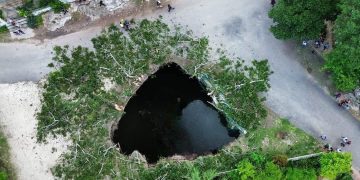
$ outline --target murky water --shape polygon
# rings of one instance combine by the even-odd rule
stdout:
[[[225,117],[209,104],[212,100],[196,78],[190,78],[175,62],[162,67],[154,74],[148,78],[129,101],[125,109],[125,113],[118,123],[118,129],[114,131],[113,142],[119,144],[124,154],[131,154],[135,149],[145,155],[149,163],[155,162],[161,157],[165,157],[177,154],[183,155],[194,154],[202,154],[215,151],[235,139],[230,137],[226,125]]]

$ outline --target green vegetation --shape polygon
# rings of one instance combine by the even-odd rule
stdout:
[[[63,1],[57,0],[40,0],[37,7],[36,4],[38,4],[33,2],[35,1],[31,0],[25,0],[23,5],[17,8],[17,9],[19,16],[24,17],[32,16],[31,15],[32,13],[35,9],[42,8],[49,6],[52,8],[55,13],[59,13],[63,10],[68,9],[70,6],[70,4],[66,3],[61,2]]]
[[[65,9],[68,9],[70,6],[70,4],[64,3],[62,1],[58,0],[40,0],[39,3],[39,7],[44,7],[49,6],[53,9],[55,13],[58,13]]]
[[[17,9],[19,16],[23,17],[27,17],[27,16],[31,15],[33,9],[34,10],[36,8],[34,4],[33,0],[25,0],[23,5],[17,8]]]
[[[332,72],[332,77],[338,89],[345,91],[350,91],[357,87],[359,87],[360,83],[360,65],[359,61],[360,53],[360,49],[359,45],[360,37],[359,30],[360,32],[360,1],[354,0],[344,0],[340,3],[341,13],[338,17],[335,22],[334,34],[335,38],[335,48],[330,54],[326,56],[326,63],[324,68]]]
[[[298,180],[296,179],[305,180],[316,180],[317,178],[316,172],[315,169],[311,168],[306,169],[292,168],[288,168],[286,174],[285,179],[292,180]]]
[[[325,32],[324,20],[335,21],[335,26],[333,30],[335,42],[332,51],[328,54],[325,55],[326,62],[323,69],[331,72],[333,81],[339,91],[351,91],[360,86],[360,65],[359,61],[360,51],[359,46],[360,36],[358,32],[360,31],[360,2],[357,0],[310,0],[306,1],[298,0],[294,0],[290,1],[286,0],[279,0],[274,8],[269,13],[269,17],[271,17],[275,23],[270,29],[276,38],[281,39],[289,39],[306,40],[317,39],[321,33]],[[319,4],[321,4],[321,8],[319,8]]]
[[[49,4],[51,8],[52,8],[55,13],[59,13],[64,10],[68,9],[70,6],[70,4],[64,3],[61,1],[57,1],[59,0],[55,1],[54,1]]]
[[[352,158],[350,153],[328,153],[323,155],[322,155],[320,159],[321,169],[321,175],[330,179],[334,179],[338,176],[343,174],[344,173],[350,173],[351,171],[351,166]]]
[[[7,33],[9,32],[8,28],[4,25],[5,26],[0,26],[0,34]],[[3,20],[4,16],[3,18],[3,13],[1,9],[0,11],[0,18],[2,18]]]
[[[51,64],[56,70],[49,74],[48,79],[45,83],[41,110],[38,114],[37,140],[43,143],[49,135],[57,136],[62,135],[68,137],[72,142],[68,152],[62,155],[61,160],[57,166],[53,168],[53,172],[56,176],[66,179],[102,179],[106,177],[113,179],[196,179],[200,180],[221,179],[280,179],[286,177],[290,178],[295,176],[311,178],[320,174],[320,162],[319,157],[288,163],[286,158],[320,151],[316,141],[283,119],[273,120],[269,122],[264,122],[267,112],[262,103],[264,99],[259,94],[269,89],[268,78],[271,72],[266,61],[254,61],[250,66],[245,66],[243,60],[234,61],[220,53],[218,61],[211,61],[209,43],[206,38],[192,38],[191,32],[183,33],[183,29],[177,27],[173,30],[159,20],[153,21],[143,20],[135,25],[127,34],[123,34],[116,26],[111,26],[99,36],[93,39],[94,51],[80,46],[70,50],[68,46],[55,48],[55,63]],[[125,105],[128,100],[134,93],[137,87],[134,82],[143,75],[147,76],[153,73],[160,65],[173,61],[177,62],[190,74],[194,76],[207,76],[211,84],[207,89],[220,100],[216,106],[244,127],[250,130],[246,138],[237,139],[232,145],[224,148],[215,155],[199,157],[192,161],[185,160],[181,161],[162,159],[153,167],[149,167],[137,158],[119,153],[119,149],[109,141],[109,126],[120,119],[122,113],[114,109],[114,104]],[[102,88],[104,79],[111,80],[116,86],[107,92]]]
[[[319,151],[318,142],[312,137],[307,134],[301,130],[291,125],[288,120],[282,119],[276,119],[272,125],[267,127],[259,128],[253,132],[248,136],[248,145],[250,149],[260,149],[266,152],[275,156],[277,160],[281,161],[281,157],[275,155],[280,155],[295,156],[308,154]]]
[[[338,12],[336,5],[339,0],[290,0],[278,0],[276,5],[271,9],[269,13],[269,17],[272,18],[275,23],[270,29],[276,38],[281,39],[296,39],[300,40],[309,39],[314,39],[319,37],[319,34],[323,32],[325,26],[324,24],[324,20],[334,20]]]
[[[236,170],[231,173],[232,179],[236,179],[245,180],[249,179],[254,178],[256,173],[255,168],[248,159],[245,159],[243,160],[237,164],[236,169]]]
[[[0,34],[9,32],[8,28],[5,26],[1,26],[0,29]]]
[[[4,11],[0,10],[0,18],[3,19],[4,19],[3,12]]]
[[[62,162],[54,168],[54,175],[68,179],[100,179],[107,175],[113,178],[120,177],[133,179],[138,176],[143,165],[119,153],[118,149],[108,142],[109,136],[108,124],[115,122],[121,117],[121,113],[113,108],[114,103],[124,105],[137,88],[134,83],[139,76],[151,74],[159,66],[169,61],[174,60],[180,64],[191,74],[209,74],[214,84],[214,95],[222,94],[227,101],[228,107],[224,110],[235,116],[246,127],[255,128],[266,115],[262,102],[263,98],[259,98],[257,94],[266,91],[268,87],[268,81],[269,69],[266,61],[254,62],[252,66],[244,66],[239,62],[234,66],[228,58],[222,57],[218,63],[210,62],[208,42],[206,38],[193,39],[189,34],[182,34],[178,26],[174,31],[170,31],[169,27],[159,20],[155,21],[143,20],[130,31],[128,36],[123,34],[117,27],[113,26],[92,40],[94,47],[94,51],[81,47],[71,50],[67,47],[56,47],[54,60],[58,63],[54,67],[59,69],[51,73],[44,88],[41,112],[38,115],[38,132],[37,137],[39,141],[45,141],[46,136],[50,134],[57,135],[67,135],[73,142],[69,152],[62,156]],[[103,90],[103,79],[109,79],[119,87],[109,92]],[[193,176],[207,177],[212,173],[198,169],[200,174],[195,170],[191,170]],[[246,103],[251,96],[253,103]],[[181,167],[187,172],[189,168]],[[248,116],[246,110],[251,110]],[[63,98],[67,96],[72,98]]]
[[[4,135],[1,131],[1,128],[0,130],[0,180],[15,179],[15,175],[10,160],[9,147],[6,139]]]
[[[28,15],[30,16],[27,16],[27,23],[30,28],[36,28],[40,27],[43,23],[43,20],[41,15],[36,16],[32,15]]]

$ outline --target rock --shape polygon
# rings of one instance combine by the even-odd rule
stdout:
[[[147,163],[146,159],[142,154],[135,150],[136,151],[133,151],[129,158],[140,164],[145,164]]]

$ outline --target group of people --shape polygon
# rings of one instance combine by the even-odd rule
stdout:
[[[321,34],[319,39],[317,39],[313,42],[315,43],[313,44],[316,49],[318,49],[322,47],[323,48],[322,50],[324,51],[330,48],[330,44],[327,42],[326,42],[324,37],[326,36],[323,34]],[[302,42],[302,46],[305,48],[308,44],[308,41],[307,40],[303,40]],[[312,53],[315,53],[315,50],[312,50]]]
[[[351,108],[350,107],[350,102],[352,102],[348,99],[343,98],[342,94],[341,93],[337,93],[336,92],[335,97],[338,102],[338,106],[343,107],[347,109]]]
[[[319,39],[315,40],[314,45],[314,47],[318,49],[319,48],[323,45],[323,50],[329,49],[329,45],[330,46],[328,42],[326,42],[324,36],[326,35],[321,34]]]
[[[351,141],[346,137],[344,136],[342,137],[341,138],[340,147],[336,148],[336,152],[342,152],[341,146],[342,147],[345,147],[347,145],[351,145]],[[328,143],[324,145],[324,149],[329,152],[333,152],[334,150],[334,149],[331,144]],[[322,135],[319,137],[323,140],[326,140],[327,139],[326,135]]]
[[[124,28],[125,30],[129,30],[130,28],[130,21],[122,19],[120,21],[120,27]]]
[[[21,35],[26,33],[22,30],[21,31],[21,27],[17,24],[15,20],[10,19],[9,21],[10,23],[14,28],[15,29],[17,29],[13,31],[12,30],[13,34],[17,35]]]
[[[163,7],[160,0],[157,0],[156,3],[156,4],[158,8],[162,8]],[[175,9],[176,8],[172,7],[169,3],[167,7],[168,7],[168,12],[170,12],[170,11]]]

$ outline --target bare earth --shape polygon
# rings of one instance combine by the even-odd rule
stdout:
[[[267,95],[266,105],[276,113],[288,118],[293,124],[316,137],[326,133],[329,142],[335,147],[339,146],[340,136],[346,136],[353,141],[352,145],[342,150],[352,152],[355,166],[360,168],[360,123],[353,118],[348,112],[338,107],[320,84],[316,82],[313,78],[301,65],[295,49],[286,42],[275,39],[268,30],[272,22],[267,15],[270,5],[268,1],[237,0],[178,0],[172,4],[176,9],[169,14],[165,8],[149,15],[144,13],[137,18],[154,18],[161,14],[166,22],[186,26],[198,36],[207,35],[214,50],[219,47],[227,50],[230,55],[238,56],[248,61],[255,59],[268,59],[272,69],[275,73],[271,76],[271,88]],[[51,70],[45,66],[52,61],[51,49],[55,45],[62,45],[69,44],[73,46],[81,45],[91,47],[90,39],[98,34],[103,27],[95,27],[42,42],[31,40],[5,44],[0,42],[0,83],[12,83],[22,81],[38,81]],[[19,84],[15,85],[1,85],[0,98],[1,124],[7,125],[14,121],[15,114],[21,111],[27,112],[29,116],[24,115],[20,121],[28,126],[35,127],[35,119],[28,117],[34,113],[34,107],[29,106],[30,102],[38,102],[38,95],[34,96],[26,93],[35,91],[32,85]],[[21,174],[32,173],[28,172],[34,166],[40,166],[45,163],[50,163],[41,159],[29,161],[30,154],[28,158],[19,159],[13,158],[14,162]],[[17,152],[21,144],[29,141],[20,138],[10,138],[9,142],[13,153]],[[5,128],[8,133],[14,131],[20,134],[20,128],[9,126]],[[34,135],[35,131],[24,131],[24,136],[30,137]],[[18,100],[20,95],[26,97],[28,104]],[[31,179],[41,179],[44,175],[37,171],[39,175]],[[15,133],[8,135],[16,137]],[[51,148],[48,150],[45,154],[51,152]],[[23,169],[26,164],[29,169]],[[9,108],[11,103],[16,105]],[[16,123],[19,127],[22,123]],[[52,178],[50,176],[44,179]]]
[[[29,82],[24,83],[18,83],[9,85],[5,84],[0,84],[0,123],[8,140],[11,150],[11,159],[15,167],[18,179],[24,180],[29,179],[37,179],[41,180],[54,179],[51,173],[50,168],[54,166],[58,158],[67,148],[68,143],[62,138],[52,139],[48,139],[48,143],[44,144],[36,143],[36,125],[37,121],[35,118],[35,114],[40,105],[39,90],[36,84]]]

